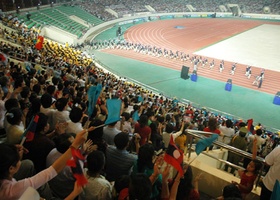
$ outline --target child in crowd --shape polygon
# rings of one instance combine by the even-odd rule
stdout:
[[[239,170],[238,173],[240,177],[240,183],[233,181],[231,182],[234,184],[238,187],[241,193],[242,197],[242,199],[245,199],[248,194],[252,191],[255,180],[257,176],[259,170],[261,166],[260,162],[259,162],[255,160],[257,152],[257,139],[254,139],[253,144],[253,148],[252,161],[248,164],[246,169],[244,170]]]

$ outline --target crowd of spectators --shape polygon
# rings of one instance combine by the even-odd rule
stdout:
[[[198,181],[201,177],[192,178],[191,166],[184,165],[184,178],[174,172],[174,177],[169,165],[165,165],[162,156],[154,153],[166,149],[171,135],[181,150],[185,150],[189,138],[185,129],[192,129],[219,134],[219,140],[230,145],[232,140],[238,133],[240,128],[247,125],[238,121],[232,120],[200,108],[195,108],[191,104],[185,105],[176,100],[147,90],[133,83],[127,82],[96,66],[93,60],[84,56],[80,51],[68,46],[63,46],[51,41],[45,40],[42,50],[36,49],[34,44],[39,33],[34,30],[28,30],[19,25],[15,30],[1,29],[1,38],[0,89],[0,126],[2,140],[0,155],[0,195],[8,199],[17,199],[22,195],[29,185],[35,187],[43,198],[72,199],[79,195],[83,199],[111,199],[115,194],[120,199],[125,199],[128,195],[130,199],[176,199],[199,199]],[[86,176],[88,183],[83,192],[77,184],[65,161],[71,158],[71,150],[81,146],[86,156]],[[105,103],[110,99],[118,99],[122,101],[121,113],[122,119],[118,122],[111,123],[105,126],[105,121],[108,116],[108,110]],[[258,144],[259,155],[265,156],[270,153],[277,144],[274,134],[266,135],[262,126],[255,127],[262,133],[258,136],[266,137],[265,141]],[[101,85],[102,90],[92,114],[87,113],[88,103],[87,90],[92,86]],[[23,146],[19,145],[24,131],[36,116],[39,117],[32,141],[26,141]],[[18,157],[17,150],[11,145],[16,145],[21,153],[22,157]],[[25,176],[19,173],[28,172]],[[266,149],[268,145],[272,145],[270,149]],[[87,133],[88,141],[84,140]],[[8,19],[8,24],[14,19]],[[251,137],[247,136],[249,142]],[[65,185],[65,181],[70,184]],[[34,177],[30,179],[23,178]]]
[[[219,6],[223,5],[231,12],[230,8],[227,8],[227,4],[238,4],[240,8],[241,12],[248,13],[256,13],[260,14],[264,13],[263,8],[267,5],[270,9],[271,14],[279,14],[280,2],[274,0],[262,2],[264,1],[245,0],[247,1],[235,0],[211,0],[207,1],[201,0],[190,0],[192,1],[182,0],[177,1],[169,0],[164,0],[142,1],[133,1],[129,0],[113,1],[110,0],[106,1],[85,2],[81,3],[83,8],[86,8],[90,13],[97,12],[103,12],[99,14],[102,16],[106,13],[102,11],[106,6],[118,13],[119,17],[121,17],[125,14],[132,14],[138,12],[146,12],[150,11],[144,5],[150,5],[155,11],[160,13],[165,12],[189,12],[187,5],[192,5],[196,12],[220,12]],[[94,9],[89,9],[89,7],[92,8]]]

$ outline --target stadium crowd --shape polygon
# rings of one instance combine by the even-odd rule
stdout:
[[[148,5],[152,7],[155,11],[159,13],[168,12],[189,12],[189,11],[186,5],[192,5],[195,9],[196,12],[222,12],[219,8],[220,5],[224,5],[226,7],[227,4],[239,4],[240,10],[244,13],[253,13],[264,14],[264,7],[266,6],[270,8],[270,14],[279,14],[280,6],[279,1],[275,1],[271,0],[265,2],[261,1],[247,0],[243,1],[239,0],[226,0],[228,1],[210,0],[206,1],[202,0],[194,0],[190,1],[182,0],[178,1],[168,0],[160,0],[146,1],[136,0],[138,1],[125,0],[117,1],[108,0],[104,1],[94,1],[82,2],[78,4],[84,9],[94,15],[106,21],[111,20],[117,18],[105,11],[106,7],[111,9],[118,13],[118,17],[121,17],[126,14],[133,14],[139,12],[149,12],[149,10],[144,6]],[[231,12],[231,10],[228,11]]]
[[[202,176],[193,177],[191,166],[183,165],[183,174],[179,173],[164,161],[162,152],[167,149],[172,137],[180,150],[186,150],[187,140],[191,139],[184,129],[191,129],[215,133],[219,135],[219,141],[233,146],[239,135],[239,140],[244,142],[246,147],[242,149],[251,152],[253,143],[256,139],[258,155],[269,158],[268,164],[273,165],[271,154],[279,151],[277,135],[273,133],[267,134],[261,124],[255,126],[256,135],[251,135],[246,127],[246,122],[226,118],[201,108],[194,107],[190,104],[185,105],[176,100],[147,90],[135,84],[123,80],[95,65],[94,60],[85,56],[82,52],[72,47],[64,46],[51,41],[45,40],[41,48],[37,48],[38,30],[32,29],[28,30],[14,18],[9,18],[7,22],[14,30],[1,28],[0,97],[0,128],[1,134],[0,155],[0,196],[6,199],[19,199],[30,186],[36,189],[42,198],[49,199],[74,199],[78,196],[82,199],[146,199],[199,199],[199,191],[198,182]],[[81,150],[85,160],[84,166],[87,185],[82,189],[76,180],[74,167],[66,166],[67,161],[73,156],[77,149]],[[110,114],[106,104],[113,99],[121,100],[121,120],[104,125]],[[233,183],[228,191],[225,187],[223,195],[224,199],[234,194],[236,199],[241,199],[241,192],[245,190],[248,194],[252,189],[253,182],[249,182],[248,188],[242,187],[242,183]],[[89,105],[89,99],[88,92],[90,88],[98,86],[102,88],[94,105]],[[264,184],[268,191],[272,191],[273,183],[277,176],[269,170],[267,175],[271,179],[264,179]],[[35,119],[37,124],[33,131],[33,137],[22,140],[25,131]],[[136,45],[135,50],[140,51],[147,51],[140,46]],[[242,157],[237,157],[238,161],[242,161]],[[93,112],[88,112],[91,106]],[[236,148],[241,148],[238,143]]]

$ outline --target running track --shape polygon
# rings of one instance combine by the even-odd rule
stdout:
[[[168,49],[174,52],[181,51],[192,56],[194,52],[209,45],[213,44],[250,29],[263,24],[276,24],[280,25],[280,22],[272,22],[252,20],[215,19],[207,19],[198,18],[194,19],[182,19],[166,20],[150,22],[134,26],[126,31],[124,35],[125,39],[130,42],[145,44]],[[221,60],[215,60],[215,65],[214,69],[210,70],[208,65],[203,68],[198,65],[198,76],[201,76],[225,82],[229,79],[232,79],[233,84],[267,93],[274,94],[280,90],[280,72],[265,69],[265,78],[260,89],[252,85],[255,76],[260,75],[261,68],[257,66],[253,66],[251,79],[247,79],[245,75],[245,65],[238,64],[234,76],[230,75],[230,72],[232,63],[225,61],[225,70],[220,74],[218,67]],[[164,57],[159,58],[149,55],[145,55],[132,51],[116,49],[105,49],[106,52],[120,56],[134,59],[177,70],[181,70],[182,65],[190,66],[190,72],[192,71],[193,65],[188,61],[184,62],[180,60],[169,59]],[[179,29],[173,28],[178,25],[185,27],[184,29]],[[212,61],[212,58],[208,58],[208,62]]]

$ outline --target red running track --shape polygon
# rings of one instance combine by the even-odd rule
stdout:
[[[280,22],[272,22],[252,20],[220,19],[209,19],[197,18],[195,19],[182,19],[166,20],[150,22],[134,26],[127,30],[124,35],[125,39],[130,42],[145,44],[168,49],[174,52],[181,51],[192,56],[192,53],[202,48],[220,41],[247,30],[263,24],[280,24]],[[245,75],[245,65],[238,64],[234,76],[230,74],[231,67],[232,63],[225,61],[225,70],[221,73],[218,71],[220,60],[215,59],[215,67],[211,70],[208,65],[203,68],[199,65],[198,70],[198,75],[201,76],[225,82],[229,79],[232,79],[233,83],[237,85],[267,93],[274,94],[280,90],[280,72],[265,69],[265,77],[261,88],[260,89],[252,85],[255,76],[260,75],[261,68],[256,66],[252,67],[252,75],[250,80]],[[111,50],[107,49],[106,52],[121,56],[130,58],[173,69],[180,70],[182,65],[190,66],[190,71],[192,71],[193,65],[188,61],[184,62],[179,60],[164,58],[157,58],[151,55],[145,55],[131,51],[117,49]],[[186,27],[184,29],[179,29],[173,28],[178,25]],[[212,58],[208,58],[208,62],[212,61]]]

